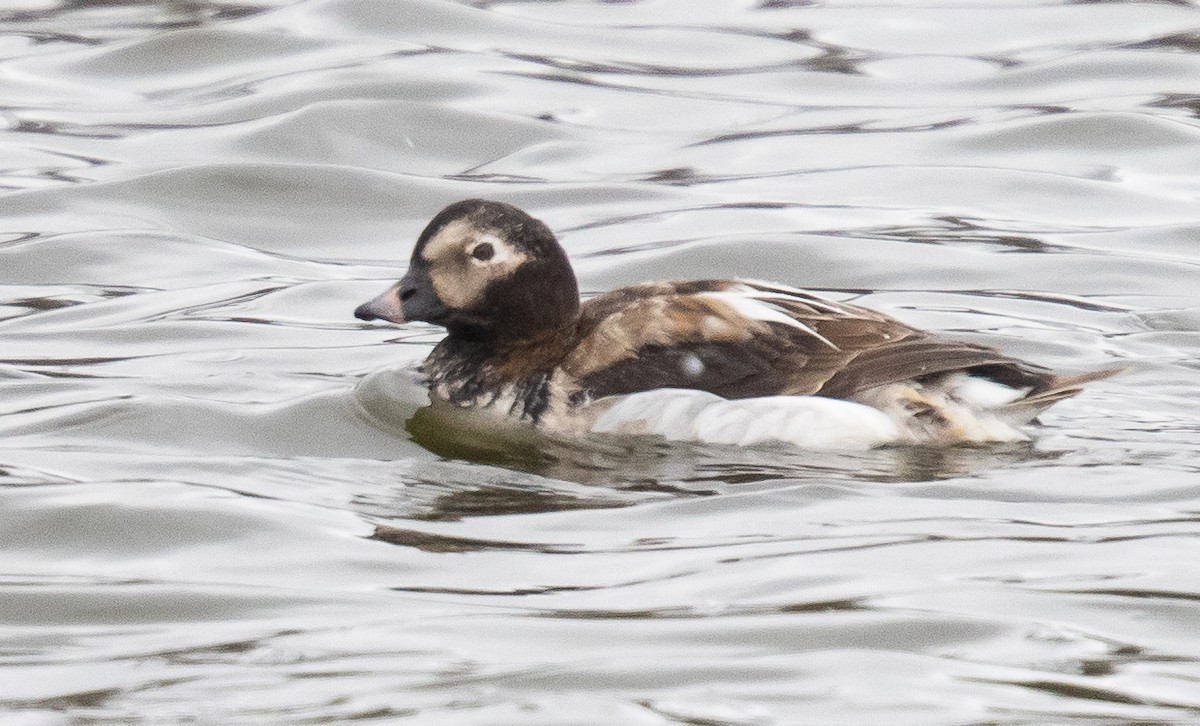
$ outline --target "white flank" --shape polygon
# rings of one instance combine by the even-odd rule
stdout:
[[[860,449],[900,440],[900,430],[888,415],[868,406],[847,401],[809,396],[774,396],[748,399],[730,400],[702,391],[675,389],[658,389],[599,402],[606,407],[592,423],[591,430],[600,433],[633,434],[655,434],[671,440],[715,444],[749,446],[772,442],[782,442],[805,448],[830,449]]]

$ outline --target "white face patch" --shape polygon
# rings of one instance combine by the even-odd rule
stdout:
[[[526,259],[525,255],[519,253],[495,235],[490,233],[484,233],[476,237],[474,242],[468,244],[466,251],[474,264],[495,269],[509,269],[514,259],[519,257],[518,264]]]
[[[433,264],[449,255],[456,249],[461,250],[464,244],[475,228],[465,220],[457,219],[443,226],[426,244],[421,253],[421,257],[427,262]]]
[[[480,228],[466,219],[456,219],[443,227],[427,242],[420,255],[430,266],[430,277],[436,294],[443,303],[452,308],[467,309],[478,303],[491,281],[507,277],[528,260],[528,255],[513,246],[494,232]]]

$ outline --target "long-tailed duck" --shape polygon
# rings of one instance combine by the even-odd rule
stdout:
[[[548,226],[516,207],[495,201],[465,200],[442,209],[421,233],[403,279],[353,313],[361,320],[422,321],[445,327],[448,333],[422,364],[434,409],[487,414],[559,437],[591,432],[652,433],[671,439],[733,444],[785,441],[805,446],[858,447],[894,442],[940,444],[1026,440],[1020,428],[1051,404],[1078,393],[1084,383],[1113,375],[1114,369],[1065,376],[1010,357],[990,347],[944,339],[867,308],[831,300],[787,286],[743,279],[651,282],[618,289],[581,302],[575,277],[565,252]]]

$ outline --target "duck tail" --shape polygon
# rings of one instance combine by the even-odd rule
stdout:
[[[1036,386],[1020,398],[1005,405],[998,411],[1005,420],[1020,424],[1029,423],[1048,407],[1060,401],[1074,396],[1081,392],[1086,384],[1108,378],[1128,370],[1124,366],[1068,375],[1049,375],[1041,385]]]

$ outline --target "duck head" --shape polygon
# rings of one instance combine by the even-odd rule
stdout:
[[[437,214],[418,237],[407,272],[401,280],[376,298],[358,307],[353,314],[361,320],[385,320],[395,323],[422,321],[446,327],[451,336],[497,341],[531,339],[572,325],[579,315],[579,290],[567,256],[549,228],[517,207],[499,202],[475,199],[453,203]]]

